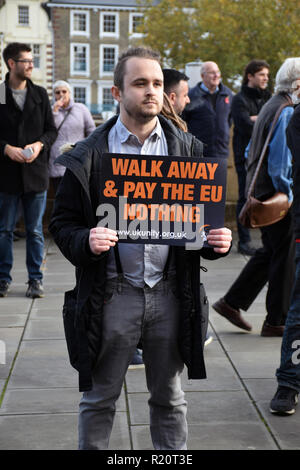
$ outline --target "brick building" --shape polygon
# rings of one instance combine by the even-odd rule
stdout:
[[[2,58],[2,52],[8,43],[13,42],[23,42],[31,45],[34,58],[34,68],[32,76],[32,80],[37,84],[46,88],[50,96],[52,92],[52,80],[53,76],[52,63],[52,35],[49,12],[40,0],[0,0],[0,82],[4,80],[7,70],[4,62]]]
[[[116,104],[113,99],[110,90],[113,83],[113,71],[120,53],[142,36],[138,31],[138,26],[142,16],[137,0],[85,0],[52,0],[47,2],[47,6],[51,12],[54,52],[54,80],[63,79],[68,81],[72,88],[75,101],[85,103],[94,114],[101,113],[105,116],[106,112],[114,111]]]

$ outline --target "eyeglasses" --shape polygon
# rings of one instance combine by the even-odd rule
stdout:
[[[206,74],[211,75],[221,76],[221,72],[219,71],[215,71],[217,72],[210,71],[212,72],[205,72]]]
[[[67,90],[57,90],[56,89],[55,94],[62,94],[60,93],[65,94],[69,91]]]
[[[12,59],[16,62],[18,62],[28,64],[33,64],[34,62],[33,58],[32,60],[28,59],[19,59],[21,60]]]

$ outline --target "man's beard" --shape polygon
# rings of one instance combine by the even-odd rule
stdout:
[[[126,112],[130,117],[142,122],[145,123],[149,122],[161,112],[162,105],[160,106],[159,107],[159,103],[156,99],[155,102],[157,106],[155,110],[151,109],[147,110],[142,107],[132,106],[128,105],[128,103],[124,102],[123,103],[124,108]],[[146,104],[148,102],[146,102],[142,104]]]

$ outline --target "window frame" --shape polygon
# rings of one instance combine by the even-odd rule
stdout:
[[[129,34],[131,38],[140,38],[144,36],[143,33],[138,33],[133,31],[133,18],[136,17],[142,17],[144,16],[143,13],[134,12],[130,12],[129,17]]]
[[[114,69],[117,63],[118,56],[119,50],[119,46],[115,44],[100,44],[100,48],[99,57],[100,57],[99,64],[99,76],[102,77],[109,76],[113,75]],[[103,67],[104,63],[104,49],[106,48],[110,48],[115,50],[115,55],[114,66],[112,71],[104,71]]]
[[[119,37],[119,13],[117,12],[101,11],[100,13],[100,17],[99,22],[100,20],[99,33],[99,37],[102,38],[106,37],[118,39]],[[105,32],[104,29],[104,17],[107,16],[114,16],[115,18],[115,24],[116,28],[115,32]]]
[[[72,42],[71,44],[70,42],[70,72],[72,76],[84,76],[88,77],[90,74],[90,44],[88,43],[76,43]],[[75,47],[79,47],[78,46],[87,48],[86,49],[86,70],[84,71],[80,70],[80,71],[74,69],[74,65],[75,51],[74,52]]]
[[[18,9],[18,17],[17,15],[18,21],[18,26],[25,27],[30,27],[30,6],[28,5],[17,5]],[[28,23],[20,23],[20,9],[22,8],[26,8],[27,10]]]
[[[90,37],[90,13],[89,11],[81,10],[71,10],[70,13],[70,35],[73,36],[79,36]],[[86,31],[84,31],[74,30],[74,18],[75,14],[78,14],[85,15],[86,19]]]

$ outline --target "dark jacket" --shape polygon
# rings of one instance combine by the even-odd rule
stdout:
[[[18,106],[13,98],[11,90],[8,85],[9,74],[7,74],[5,82],[6,90],[6,104],[0,105],[0,191],[12,194],[20,192],[38,192],[46,190],[48,186],[48,157],[51,145],[56,139],[57,133],[48,96],[46,90],[39,86],[35,85],[29,80],[27,80],[27,93],[23,111]],[[22,147],[40,140],[45,145],[37,158],[30,164],[12,161],[7,155],[4,155],[4,149],[6,144],[24,148]]]
[[[244,152],[250,140],[254,125],[254,121],[250,120],[250,116],[258,115],[262,107],[268,100],[271,96],[271,93],[267,90],[262,90],[255,88],[248,87],[247,85],[243,85],[240,92],[233,97],[231,111],[234,124],[233,139],[233,148],[235,161],[244,163],[245,161]]]
[[[67,168],[55,200],[54,210],[49,229],[61,251],[68,260],[75,265],[77,282],[75,289],[66,293],[64,308],[64,319],[67,341],[71,363],[79,372],[79,390],[90,390],[92,386],[91,377],[94,362],[98,354],[101,337],[101,317],[104,294],[107,252],[95,257],[89,249],[89,230],[97,225],[96,211],[100,192],[99,187],[99,165],[101,154],[108,151],[108,133],[118,117],[114,117],[106,123],[99,127],[85,140],[77,144],[72,151],[58,157],[58,162]],[[181,303],[181,323],[179,343],[182,357],[188,368],[189,378],[206,378],[203,354],[203,346],[207,325],[208,307],[203,288],[200,292],[200,253],[209,260],[220,257],[210,248],[204,248],[199,251],[186,251],[181,247],[174,247],[178,287]],[[169,155],[188,156],[202,156],[202,144],[192,136],[181,131],[164,118],[159,116],[167,141]]]
[[[186,107],[183,113],[183,118],[187,123],[189,132],[191,133],[204,143],[204,157],[222,157],[227,158],[229,154],[230,126],[231,124],[230,111],[233,94],[231,90],[221,83],[216,98],[215,109],[212,103],[210,94],[202,89],[199,82],[195,87],[190,90],[189,94],[190,102]]]
[[[258,118],[255,123],[251,139],[251,143],[246,164],[247,168],[246,189],[246,194],[247,194],[256,169],[259,158],[268,134],[269,130],[277,111],[282,104],[292,105],[291,99],[287,93],[280,93],[273,96],[263,107],[259,114]],[[271,178],[268,173],[268,148],[267,152],[259,172],[254,189],[254,197],[260,200],[266,200],[276,192]]]
[[[295,235],[296,239],[300,239],[300,106],[298,105],[295,110],[291,118],[286,131],[287,140],[287,144],[292,153],[293,165],[293,196],[294,196],[292,208],[294,227]]]

